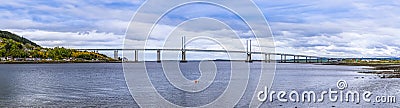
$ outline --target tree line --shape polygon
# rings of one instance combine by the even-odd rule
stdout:
[[[2,38],[0,38],[0,57],[8,57],[10,56],[14,58],[44,58],[42,59],[50,58],[53,60],[60,60],[73,58],[76,59],[93,60],[91,59],[108,60],[112,60],[112,59],[103,54],[92,52],[82,51],[78,51],[73,49],[69,49],[61,47],[49,48],[44,48],[33,45],[31,45],[28,41],[27,43],[19,42],[16,41],[12,39]]]

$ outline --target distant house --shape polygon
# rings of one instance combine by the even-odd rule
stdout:
[[[13,60],[13,57],[12,56],[8,56],[7,58],[6,56],[6,60]]]
[[[7,60],[6,57],[0,57],[0,61],[6,61]]]
[[[65,58],[65,59],[62,60],[64,61],[71,61],[73,59],[69,58]]]
[[[38,58],[27,58],[24,60],[29,61],[37,61]]]
[[[328,61],[332,62],[339,62],[341,60],[333,59]]]
[[[26,61],[34,61],[34,59],[32,58],[25,58]]]
[[[25,59],[23,58],[14,58],[14,61],[23,61]]]
[[[375,62],[380,61],[382,60],[372,59],[364,59],[360,61],[371,62]]]

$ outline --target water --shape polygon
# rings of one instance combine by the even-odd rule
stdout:
[[[315,91],[319,96],[318,92],[327,91],[331,88],[337,90],[338,90],[337,83],[338,80],[345,80],[349,87],[342,91],[346,92],[347,90],[356,91],[362,93],[365,91],[370,91],[374,94],[371,98],[375,96],[400,96],[400,79],[381,79],[376,75],[356,73],[368,67],[356,66],[347,66],[325,65],[299,64],[278,64],[277,66],[276,75],[272,89],[275,91],[290,91],[294,90],[299,92],[306,91]],[[362,102],[358,104],[354,103],[340,102],[330,102],[329,97],[325,96],[325,101],[321,103],[302,103],[286,102],[288,103],[277,102],[269,103],[263,104],[263,106],[272,107],[340,107],[373,107],[371,108],[380,107],[399,107],[400,105],[397,103],[375,103],[373,102],[369,103],[361,101]]]
[[[133,100],[129,93],[125,82],[121,64],[102,64],[97,64],[4,64],[0,65],[0,106],[77,106],[81,107],[86,106],[130,106],[134,104]]]
[[[96,107],[137,107],[137,106],[130,94],[126,84],[122,68],[122,64],[116,63],[94,63],[90,64],[81,63],[77,64],[0,64],[0,107],[9,106],[55,106]],[[272,89],[276,91],[284,90],[289,91],[293,90],[300,91],[308,90],[319,91],[328,90],[328,88],[336,89],[336,82],[339,80],[347,80],[349,90],[370,91],[376,95],[389,95],[400,96],[400,79],[381,79],[374,75],[356,73],[360,70],[365,67],[325,65],[299,64],[278,64]],[[205,91],[200,94],[191,94],[185,93],[173,87],[168,83],[164,81],[160,65],[154,62],[148,62],[147,65],[151,72],[150,76],[157,78],[152,80],[160,94],[168,100],[183,106],[193,106],[202,105],[212,101],[219,96],[227,85],[230,67],[229,62],[216,62],[218,72],[215,82]],[[352,103],[330,102],[327,100],[321,103],[297,103],[289,102],[285,103],[276,101],[263,103],[262,107],[360,107],[400,107],[395,103],[368,103],[362,102],[359,104]],[[180,68],[186,70],[194,70],[182,74],[189,79],[196,79],[200,76],[197,70],[198,62],[190,62]],[[237,107],[242,107],[246,106],[249,100],[249,93],[256,84],[248,84],[249,90],[247,90],[243,99],[241,99]],[[250,75],[250,79],[254,79],[258,74],[254,73]],[[256,71],[259,67],[252,67]],[[256,81],[250,80],[250,83],[255,83]],[[200,97],[194,100],[193,97]]]

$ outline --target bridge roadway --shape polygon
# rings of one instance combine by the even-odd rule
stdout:
[[[258,51],[253,52],[249,51],[227,50],[214,50],[194,49],[121,49],[95,49],[89,48],[91,49],[76,49],[74,50],[85,51],[114,51],[114,59],[117,59],[118,57],[118,51],[134,51],[135,53],[135,60],[137,63],[138,59],[138,51],[157,51],[157,62],[159,62],[161,61],[161,57],[160,52],[163,51],[181,51],[182,53],[182,57],[181,61],[184,62],[186,61],[186,51],[197,52],[215,52],[234,53],[243,53],[247,54],[247,58],[246,61],[248,62],[252,62],[251,55],[254,54],[258,54],[265,55],[265,61],[269,62],[273,59],[271,59],[271,55],[281,56],[281,58],[279,61],[283,63],[288,62],[301,63],[299,62],[302,61],[308,63],[323,62],[323,60],[327,60],[324,62],[331,62],[329,61],[335,59],[333,58],[323,57],[317,56],[303,55],[295,54],[277,53],[257,52]],[[288,60],[287,57],[288,56],[293,56],[293,58],[292,60]],[[300,60],[300,57],[305,57],[305,59]]]

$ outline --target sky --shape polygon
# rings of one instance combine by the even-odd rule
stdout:
[[[334,57],[396,57],[400,56],[400,15],[400,1],[366,0],[276,0],[253,0],[263,14],[269,25],[274,38],[275,52],[284,53],[302,54],[319,56]],[[142,0],[64,0],[38,1],[16,0],[3,0],[0,4],[0,30],[6,30],[22,36],[31,40],[44,47],[53,47],[60,46],[70,48],[122,48],[124,41],[126,32],[132,18],[140,7],[146,1]],[[153,47],[162,46],[162,41],[168,33],[181,23],[192,18],[205,16],[213,19],[203,20],[196,20],[191,23],[183,24],[175,30],[189,35],[194,34],[208,36],[220,36],[219,39],[226,40],[224,36],[231,35],[232,32],[224,31],[228,28],[233,29],[233,33],[244,39],[250,37],[249,28],[234,14],[230,13],[223,9],[207,5],[197,4],[180,7],[164,17],[157,26],[154,35],[154,40],[149,41],[157,44]],[[200,41],[192,44],[191,47],[195,48],[210,49],[218,49],[219,47],[205,41]],[[226,24],[226,26],[215,26],[210,27],[207,22],[213,22],[212,20],[217,24],[219,20]],[[225,46],[235,48],[243,46],[232,43]],[[131,39],[137,43],[144,43],[139,39]],[[152,15],[152,11],[146,11],[142,14]],[[167,2],[160,2],[158,7],[153,8],[157,9]],[[222,56],[225,54],[214,54],[214,56]],[[199,57],[209,57],[205,54]],[[246,9],[246,5],[240,8]],[[106,52],[104,53],[110,54],[113,52]]]

